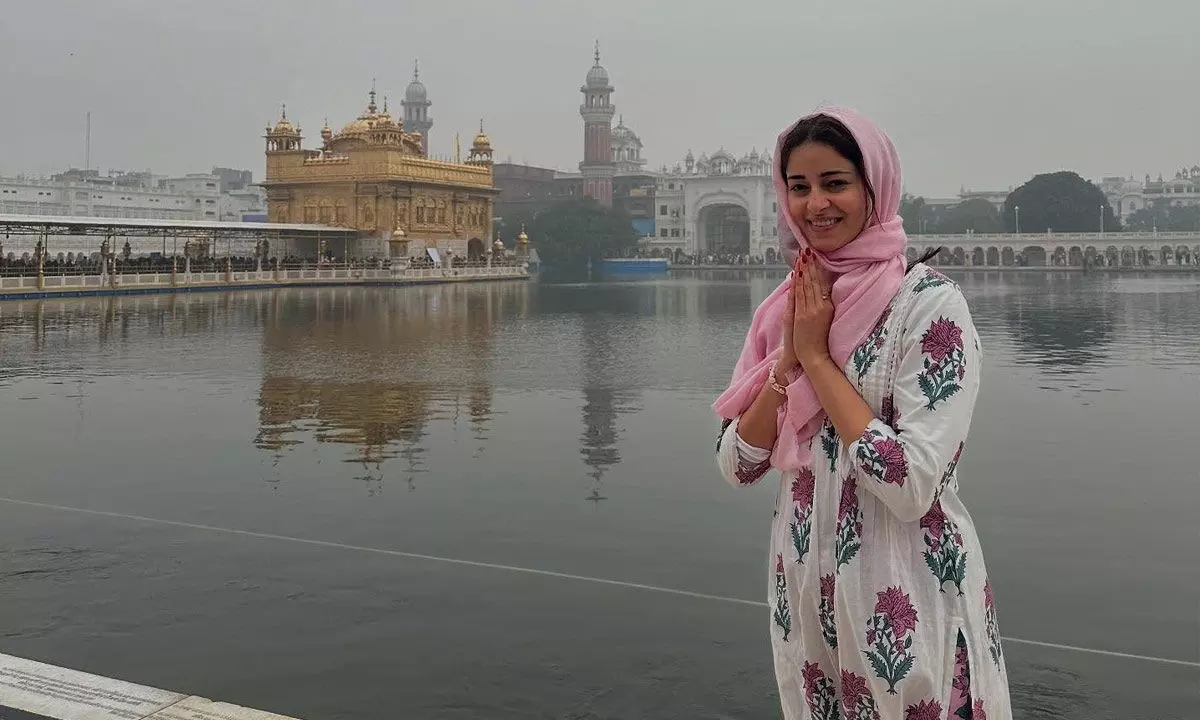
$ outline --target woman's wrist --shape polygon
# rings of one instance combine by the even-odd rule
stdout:
[[[776,374],[782,379],[787,375],[794,371],[800,364],[797,358],[792,354],[785,354],[776,360],[775,367]]]
[[[806,373],[811,374],[815,370],[827,364],[833,365],[832,357],[827,353],[816,353],[798,360],[798,364],[803,367]]]

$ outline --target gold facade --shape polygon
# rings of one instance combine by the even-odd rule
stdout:
[[[481,128],[465,161],[443,161],[424,156],[420,134],[405,132],[401,120],[392,118],[385,107],[378,110],[373,90],[365,112],[336,133],[327,126],[321,130],[322,146],[319,150],[302,149],[300,129],[286,119],[286,108],[278,123],[267,130],[265,187],[267,192],[268,218],[271,222],[317,224],[356,228],[366,234],[382,237],[405,237],[418,252],[422,244],[466,255],[470,239],[489,240],[492,234],[493,199],[499,192],[493,184],[491,144]]]

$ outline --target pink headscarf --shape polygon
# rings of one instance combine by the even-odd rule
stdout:
[[[830,116],[846,126],[862,151],[867,178],[875,194],[875,213],[864,230],[852,242],[827,255],[813,249],[817,262],[835,275],[831,297],[836,309],[829,335],[829,350],[838,367],[844,367],[853,351],[871,331],[901,285],[905,274],[907,237],[899,213],[902,183],[899,159],[891,140],[871,121],[849,109],[834,107],[820,109],[813,114]],[[791,273],[757,308],[730,383],[712,407],[723,418],[734,419],[747,409],[765,382],[771,367],[781,354],[782,336],[781,320],[791,282]],[[783,471],[796,470],[812,462],[808,442],[819,432],[825,414],[807,377],[802,375],[788,385],[787,402],[780,414],[778,439],[771,456],[772,466]],[[777,198],[780,250],[793,268],[800,251],[809,244],[787,211],[788,187],[782,172],[788,159],[782,152],[784,140],[800,119],[779,133],[772,171]]]

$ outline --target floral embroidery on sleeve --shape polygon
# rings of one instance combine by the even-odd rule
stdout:
[[[959,596],[963,595],[962,587],[965,577],[967,554],[964,550],[964,542],[956,524],[944,515],[939,499],[920,520],[920,527],[926,530],[924,540],[927,550],[922,554],[933,575],[939,580],[939,591],[944,592],[944,583],[953,582],[958,590]]]
[[[835,551],[838,571],[852,560],[860,548],[863,529],[863,515],[859,507],[856,478],[851,474],[843,480],[839,504],[835,543]]]
[[[907,478],[908,466],[903,447],[897,438],[888,436],[876,429],[868,428],[860,440],[858,458],[863,471],[880,482],[885,483],[894,483],[902,488]]]
[[[933,411],[938,403],[951,397],[960,390],[966,367],[962,328],[952,320],[940,317],[927,328],[921,339],[921,349],[924,356],[923,369],[918,376],[918,384],[927,401],[927,408]]]
[[[761,461],[754,461],[744,456],[739,448],[738,451],[738,462],[734,474],[739,484],[744,485],[749,485],[754,483],[767,473],[770,468],[770,457]]]
[[[919,293],[927,289],[953,283],[948,277],[936,270],[930,267],[926,267],[924,277],[914,286],[914,292]]]
[[[972,710],[971,720],[987,720],[987,717],[982,699],[977,699],[974,703]]]
[[[841,673],[841,688],[843,709],[846,720],[880,720],[880,715],[873,697],[870,692],[865,678],[843,669]]]
[[[816,663],[806,661],[803,667],[802,672],[805,688],[805,697],[810,711],[814,720],[838,720],[839,712],[835,686],[833,680],[827,677]]]
[[[794,507],[793,512],[794,518],[790,525],[792,540],[797,553],[796,562],[802,565],[810,546],[811,519],[815,488],[815,476],[811,468],[805,467],[799,470],[796,479],[792,481],[791,489]]]
[[[787,642],[791,629],[791,617],[789,603],[787,597],[787,585],[782,554],[777,554],[776,558],[775,579],[775,605],[773,613],[774,622],[782,631],[782,640]]]
[[[939,484],[937,492],[938,498],[942,494],[953,478],[958,464],[965,448],[965,441],[960,441],[955,453],[948,464]]]
[[[867,622],[866,643],[874,649],[863,651],[878,678],[888,682],[888,694],[896,694],[895,685],[907,676],[915,661],[915,657],[911,650],[913,642],[912,634],[918,622],[917,611],[912,605],[910,597],[899,585],[877,592],[877,601],[873,615]]]

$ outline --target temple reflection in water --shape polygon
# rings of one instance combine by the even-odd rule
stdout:
[[[273,294],[263,330],[259,428],[254,445],[280,458],[293,446],[309,441],[345,445],[351,450],[343,460],[378,469],[388,458],[405,457],[408,472],[421,472],[422,441],[429,423],[439,419],[466,419],[476,441],[485,442],[492,413],[493,389],[489,375],[494,327],[501,314],[514,312],[523,301],[520,288],[446,285],[410,292],[366,292],[350,289],[324,289],[303,294]]]

